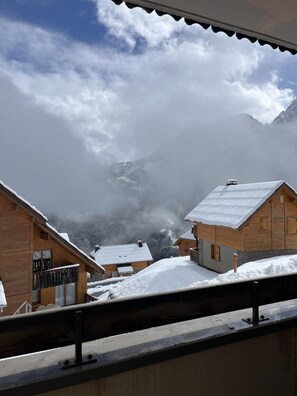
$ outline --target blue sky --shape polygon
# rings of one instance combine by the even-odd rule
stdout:
[[[4,180],[21,182],[15,169],[4,167],[12,154],[6,149],[15,150],[15,156],[21,157],[22,147],[17,143],[24,140],[24,148],[33,150],[32,159],[40,149],[35,143],[41,141],[44,148],[51,147],[57,162],[65,162],[65,146],[72,155],[65,167],[72,170],[77,164],[78,157],[82,174],[90,173],[90,161],[106,164],[122,160],[134,160],[150,155],[161,145],[187,130],[199,129],[200,125],[212,123],[242,113],[248,113],[264,123],[269,123],[295,99],[297,84],[295,77],[297,57],[242,40],[204,30],[198,25],[187,26],[183,21],[176,22],[169,16],[158,17],[155,13],[149,14],[140,9],[129,10],[124,4],[117,6],[110,0],[0,0],[0,97],[1,103],[0,132],[1,136],[0,163]],[[46,161],[39,160],[40,168],[32,168],[21,161],[18,166],[28,170],[30,178],[43,178]],[[64,142],[53,146],[53,140]],[[61,177],[60,188],[64,181]],[[52,166],[49,161],[47,168]]]
[[[10,19],[24,22],[40,26],[46,29],[62,32],[74,40],[84,41],[88,43],[92,43],[100,42],[106,30],[102,24],[98,24],[96,16],[96,7],[94,3],[87,0],[0,0],[0,14]]]

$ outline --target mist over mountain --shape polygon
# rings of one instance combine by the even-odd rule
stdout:
[[[181,122],[172,135],[166,132],[167,140],[161,144],[149,155],[130,162],[124,161],[106,165],[106,155],[102,158],[84,146],[84,138],[70,130],[69,124],[27,101],[21,93],[4,79],[0,96],[0,124],[2,140],[5,144],[0,145],[0,158],[1,180],[47,215],[50,221],[61,232],[68,232],[72,241],[89,254],[95,244],[129,243],[141,239],[148,242],[155,260],[176,253],[176,249],[172,248],[172,241],[190,225],[183,220],[185,215],[202,199],[218,185],[224,184],[227,178],[236,178],[241,183],[283,179],[296,188],[297,180],[295,169],[296,161],[297,106],[295,101],[269,125],[264,125],[246,113],[217,121],[215,108],[213,108],[214,122],[203,123],[197,115],[196,127],[182,126]],[[12,102],[14,111],[10,107]]]
[[[275,125],[279,125],[286,124],[297,121],[297,100],[294,100],[286,110],[281,112],[273,121],[272,124]]]
[[[162,145],[151,155],[136,161],[115,163],[104,168],[101,179],[105,186],[104,194],[110,194],[116,203],[109,212],[101,212],[85,220],[68,222],[54,217],[54,223],[62,231],[69,231],[72,240],[85,250],[91,250],[95,244],[127,243],[142,239],[148,242],[156,259],[176,254],[176,250],[171,247],[172,241],[180,232],[191,226],[183,221],[184,216],[217,185],[223,185],[228,178],[237,178],[240,183],[254,182],[283,179],[296,188],[297,180],[295,169],[296,162],[297,122],[297,102],[295,101],[269,125],[264,125],[249,115],[243,114],[211,124],[200,124],[198,119],[196,130],[184,130],[175,138]],[[100,205],[100,197],[98,197],[98,213]]]

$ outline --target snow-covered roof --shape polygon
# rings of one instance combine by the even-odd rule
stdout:
[[[119,274],[129,274],[134,273],[133,267],[130,265],[129,265],[122,267],[118,267],[117,269]]]
[[[9,196],[13,198],[19,203],[24,206],[28,209],[34,212],[37,216],[42,218],[45,222],[48,220],[46,216],[34,206],[32,205],[26,200],[19,195],[12,189],[5,184],[5,183],[0,180],[0,189],[6,192]]]
[[[143,242],[141,248],[137,242],[132,244],[115,245],[107,246],[101,246],[96,252],[95,250],[90,253],[90,256],[94,258],[98,264],[102,265],[127,263],[147,261],[152,261],[153,259],[147,244]]]
[[[238,229],[256,210],[260,208],[277,189],[284,184],[292,190],[292,192],[296,194],[294,190],[283,181],[276,181],[234,185],[220,186],[215,189],[190,212],[185,218],[187,220],[198,222],[209,225],[213,225],[229,227],[233,229]]]
[[[63,238],[69,242],[70,242],[70,239],[68,233],[63,233],[65,232],[59,234],[63,237]]]
[[[48,223],[45,223],[45,228],[52,233],[62,242],[67,246],[71,248],[77,254],[83,259],[88,262],[91,268],[92,268],[102,273],[106,273],[103,267],[99,265],[99,263],[95,261],[92,257],[89,256],[85,253],[69,240],[69,241],[64,237],[52,226]]]
[[[5,308],[7,305],[6,297],[5,294],[3,284],[1,280],[0,281],[0,309],[3,308]]]
[[[180,236],[179,236],[178,240],[183,239],[191,240],[195,240],[195,238],[193,234],[191,229],[185,232]]]

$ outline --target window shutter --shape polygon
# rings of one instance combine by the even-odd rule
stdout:
[[[287,231],[288,235],[295,234],[297,233],[297,218],[295,217],[288,217],[287,220]]]

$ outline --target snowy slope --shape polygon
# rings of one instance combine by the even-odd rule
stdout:
[[[215,272],[199,267],[189,259],[189,255],[184,257],[176,257],[168,259],[164,259],[157,262],[133,276],[128,278],[111,289],[112,298],[126,297],[136,295],[140,295],[154,293],[159,293],[188,287],[193,281],[197,282],[201,282],[205,280],[210,280],[218,276]]]
[[[281,256],[247,263],[239,267],[237,273],[230,271],[224,274],[218,274],[199,266],[190,260],[188,256],[165,259],[156,262],[149,267],[134,276],[128,278],[119,284],[112,286],[109,293],[107,293],[99,299],[116,298],[120,298],[146,294],[166,292],[191,287],[195,287],[219,284],[250,279],[283,274],[288,273],[297,272],[297,255],[291,255],[289,256]]]
[[[279,125],[291,122],[297,121],[297,100],[294,100],[289,106],[286,110],[282,111],[273,121],[272,124],[275,125]]]

